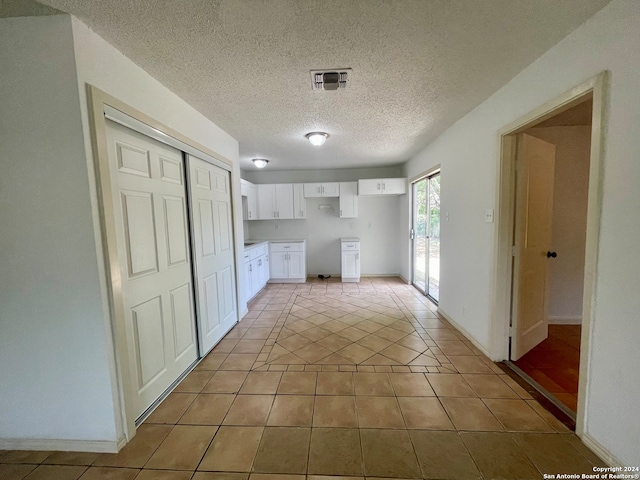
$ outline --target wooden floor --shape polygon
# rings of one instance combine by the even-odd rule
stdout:
[[[515,364],[570,409],[575,413],[577,408],[578,377],[579,371],[581,325],[549,325],[549,337],[521,358]]]

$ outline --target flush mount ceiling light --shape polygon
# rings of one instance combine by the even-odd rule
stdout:
[[[312,145],[316,146],[320,146],[324,144],[326,140],[329,136],[329,134],[322,132],[311,132],[305,135],[306,137]]]
[[[255,158],[257,159],[252,159],[252,161],[257,168],[261,169],[265,167],[269,162],[269,161],[265,159]]]

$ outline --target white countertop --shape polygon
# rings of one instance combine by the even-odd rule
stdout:
[[[341,240],[341,242],[360,242],[360,238],[358,237],[343,237],[339,240]]]
[[[269,243],[291,243],[306,242],[306,239],[298,238],[291,238],[287,239],[276,239],[268,240]]]

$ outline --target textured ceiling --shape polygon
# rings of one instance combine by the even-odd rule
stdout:
[[[32,0],[0,0],[0,18],[11,17],[31,16],[54,15],[62,13],[56,9],[45,5],[40,4]]]
[[[46,4],[76,16],[114,46],[239,141],[242,169],[253,169],[250,158],[263,157],[270,159],[269,169],[340,168],[397,164],[408,160],[436,136],[510,80],[516,74],[605,5],[609,0],[191,0],[42,0]],[[321,92],[311,90],[310,69],[353,68],[350,85],[345,91]],[[311,147],[303,135],[317,129],[332,135],[322,148]]]

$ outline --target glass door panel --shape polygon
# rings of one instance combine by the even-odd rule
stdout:
[[[425,293],[438,304],[439,299],[440,259],[440,174],[438,173],[428,178],[428,227],[427,237],[428,259],[427,277],[428,281]]]
[[[427,179],[423,179],[413,184],[413,224],[412,228],[413,238],[413,278],[412,282],[414,286],[424,293],[426,293],[427,287],[427,245],[428,241],[427,236],[427,194],[428,186]]]

